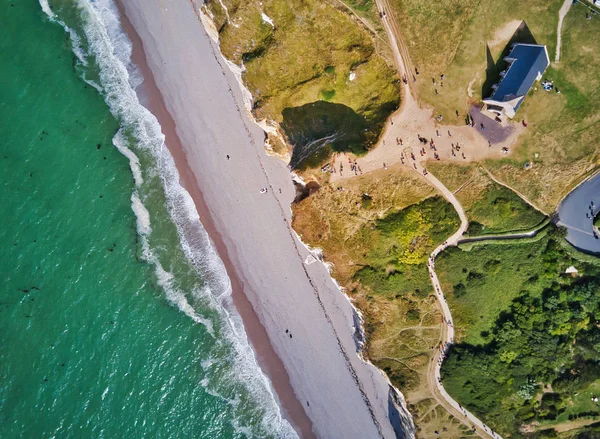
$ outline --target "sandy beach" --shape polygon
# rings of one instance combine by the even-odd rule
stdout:
[[[159,111],[162,102],[159,98],[152,106],[167,136],[167,145],[174,155],[183,181],[193,197],[203,223],[212,238],[232,280],[235,301],[263,368],[273,383],[285,415],[303,437],[354,438],[396,437],[403,432],[394,430],[390,418],[399,419],[407,429],[412,423],[406,410],[391,402],[395,395],[385,376],[358,356],[355,337],[357,317],[350,303],[333,282],[324,264],[306,258],[312,254],[297,238],[291,227],[291,202],[295,194],[289,171],[283,161],[267,156],[264,151],[264,132],[251,121],[245,109],[238,84],[203,27],[191,2],[145,2],[141,0],[122,0],[123,9],[141,40],[147,64],[161,96],[167,111]]]

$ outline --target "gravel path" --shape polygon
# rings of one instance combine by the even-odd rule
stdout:
[[[457,212],[461,221],[459,229],[449,238],[432,252],[427,265],[433,287],[440,305],[443,314],[444,324],[441,347],[435,352],[428,378],[431,388],[435,390],[434,395],[451,414],[470,427],[475,427],[477,435],[486,438],[502,439],[500,435],[494,432],[473,414],[465,409],[446,392],[441,380],[440,370],[444,358],[454,340],[454,327],[451,313],[435,271],[435,257],[449,246],[456,246],[468,228],[468,221],[462,206],[454,194],[450,191],[432,174],[428,173],[425,177],[430,183],[436,187],[453,206]]]
[[[555,63],[558,63],[560,60],[561,45],[562,35],[562,27],[564,18],[573,4],[573,0],[565,0],[559,12],[559,18],[557,28],[557,44],[555,58]]]

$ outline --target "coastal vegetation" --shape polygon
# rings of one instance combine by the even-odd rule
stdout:
[[[467,235],[488,235],[512,232],[527,231],[539,225],[546,219],[545,215],[528,204],[513,191],[493,181],[483,169],[476,165],[469,165],[463,166],[431,161],[428,165],[428,169],[438,177],[456,196],[463,207],[469,220]]]
[[[466,244],[446,250],[437,260],[438,274],[453,314],[457,342],[442,366],[444,385],[453,397],[506,437],[554,437],[582,439],[599,431],[600,407],[593,399],[600,391],[599,339],[595,314],[600,312],[598,268],[593,259],[565,246],[563,231],[550,224],[533,238]],[[440,344],[442,322],[425,264],[429,253],[458,228],[458,217],[451,206],[418,178],[399,168],[387,173],[376,172],[334,185],[319,175],[320,190],[293,206],[294,228],[306,243],[323,248],[326,260],[333,264],[335,276],[365,315],[368,357],[403,391],[421,434],[426,438],[445,426],[447,438],[468,436],[470,432],[435,402],[426,379],[433,351]],[[375,1],[349,0],[342,2],[376,31],[370,35],[354,15],[335,2],[302,2],[225,0],[208,2],[221,37],[221,48],[226,57],[244,68],[243,78],[255,99],[254,116],[276,123],[293,147],[291,167],[314,168],[326,161],[335,150],[361,155],[376,143],[387,116],[399,105],[398,79],[378,52],[381,23]],[[549,68],[544,76],[556,86],[550,93],[534,87],[514,122],[526,121],[527,127],[508,157],[463,165],[434,162],[426,165],[457,197],[469,219],[468,235],[491,235],[530,230],[550,221],[539,209],[550,212],[569,189],[600,162],[596,140],[600,135],[599,56],[590,43],[600,38],[599,26],[590,26],[581,6],[575,5],[564,21],[561,62]],[[467,113],[489,94],[504,67],[502,59],[515,41],[545,44],[552,60],[557,46],[557,13],[563,0],[540,1],[445,0],[430,4],[415,0],[389,0],[411,57],[416,97],[447,123],[462,124]],[[578,268],[578,275],[564,274],[570,265]],[[496,183],[494,176],[510,186]]]
[[[361,155],[376,143],[387,117],[399,106],[399,81],[394,71],[378,53],[374,39],[357,18],[340,4],[310,0],[301,1],[271,0],[210,0],[207,5],[219,32],[221,50],[225,57],[243,68],[243,80],[254,98],[253,112],[257,119],[264,119],[281,127],[285,136],[293,148],[291,163],[293,167],[315,166],[326,160],[332,151],[350,151]],[[286,146],[273,137],[271,144],[281,155],[287,151]]]
[[[398,166],[334,184],[325,183],[316,193],[293,205],[293,227],[308,244],[322,248],[325,259],[333,264],[333,274],[363,312],[367,334],[367,352],[370,359],[388,374],[391,380],[404,394],[419,430],[424,437],[433,437],[435,431],[443,432],[450,437],[466,437],[470,435],[464,426],[441,407],[430,392],[427,380],[427,373],[435,347],[439,345],[441,337],[441,318],[426,267],[427,258],[430,252],[458,228],[460,220],[451,205],[433,191],[426,181],[411,171]]]
[[[585,419],[600,420],[600,407],[595,399],[600,389],[599,337],[600,287],[597,280],[600,273],[598,261],[588,258],[579,259],[577,252],[566,250],[562,230],[550,226],[535,238],[519,241],[479,244],[447,249],[437,260],[436,267],[453,314],[457,334],[456,341],[442,367],[443,382],[449,393],[460,403],[502,434],[518,437],[540,430],[549,430],[540,437],[557,437],[554,426]],[[578,274],[565,274],[569,266],[576,266]]]

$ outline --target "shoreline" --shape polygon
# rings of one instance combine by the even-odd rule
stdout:
[[[339,290],[324,264],[313,264],[311,251],[304,246],[291,227],[291,203],[295,194],[289,170],[280,159],[267,156],[264,149],[265,133],[246,112],[239,85],[198,17],[193,3],[170,4],[168,8],[138,0],[121,0],[121,5],[145,47],[147,66],[152,73],[166,109],[175,122],[173,128],[181,142],[184,167],[195,183],[191,195],[202,192],[210,222],[222,247],[217,251],[227,265],[229,275],[239,281],[244,293],[261,323],[273,349],[284,366],[295,396],[312,422],[314,434],[321,437],[413,437],[413,424],[401,394],[396,394],[384,373],[361,358],[354,335],[356,329],[355,310],[348,297]],[[259,193],[260,188],[268,188],[268,193]]]
[[[209,209],[196,178],[186,160],[186,155],[175,128],[175,122],[167,109],[160,91],[156,85],[153,74],[148,65],[142,41],[129,20],[123,8],[122,0],[117,0],[116,4],[120,13],[121,25],[132,44],[132,61],[142,74],[144,81],[139,87],[144,95],[140,97],[144,104],[158,120],[165,138],[165,143],[175,162],[180,178],[180,183],[193,199],[199,217],[227,271],[231,283],[233,304],[243,320],[244,327],[260,367],[268,377],[282,411],[282,416],[289,421],[302,438],[314,438],[311,422],[293,391],[287,372],[281,360],[276,354],[270,342],[266,331],[259,320],[243,290],[241,281],[237,277],[222,237],[216,228]]]

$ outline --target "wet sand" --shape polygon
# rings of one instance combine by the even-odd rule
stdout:
[[[147,64],[141,41],[120,6],[122,25],[133,45],[132,60],[139,69],[144,79],[140,92],[142,93],[141,100],[159,121],[165,138],[165,143],[173,157],[180,176],[182,186],[189,192],[195,204],[201,222],[211,239],[226,268],[231,281],[233,302],[243,321],[245,329],[255,352],[261,369],[267,374],[278,397],[284,416],[304,438],[313,438],[312,424],[291,388],[288,375],[281,361],[270,344],[267,334],[244,293],[239,279],[235,275],[227,250],[220,235],[215,226],[195,176],[187,163],[184,151],[175,129],[175,123],[166,108],[160,92],[157,88],[152,73]]]
[[[304,437],[311,437],[311,429],[318,437],[337,438],[359,437],[368,438],[397,436],[387,416],[398,408],[391,403],[389,382],[381,372],[359,357],[355,337],[356,315],[348,299],[340,292],[322,262],[306,263],[310,252],[297,238],[291,227],[291,202],[295,194],[289,172],[283,161],[267,156],[264,151],[264,132],[251,121],[245,109],[238,85],[202,26],[190,2],[159,3],[140,0],[122,0],[123,9],[141,40],[136,40],[136,59],[148,83],[152,73],[157,88],[148,89],[149,105],[167,135],[167,145],[174,156],[184,184],[194,199],[202,221],[226,266],[233,285],[234,299],[262,366],[272,381],[286,416]],[[404,425],[412,425],[408,413],[401,406],[399,412]],[[262,188],[268,188],[266,195],[259,192]],[[140,41],[143,46],[144,62],[140,49]]]

